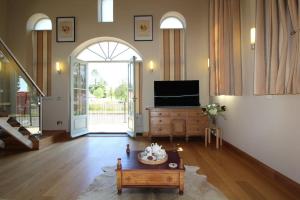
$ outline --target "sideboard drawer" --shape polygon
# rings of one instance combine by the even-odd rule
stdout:
[[[194,118],[198,118],[203,116],[203,115],[202,111],[198,110],[200,111],[192,111],[188,113],[188,117],[190,118],[190,117]]]
[[[186,117],[186,112],[174,111],[176,112],[171,112],[170,115],[173,119],[179,119],[177,118],[181,119],[185,119]]]
[[[199,125],[189,125],[187,128],[187,135],[204,135],[204,130],[205,128]]]
[[[162,126],[158,125],[153,126],[155,125],[151,126],[151,135],[159,135],[157,136],[164,135],[170,135],[171,131],[171,127],[170,126],[162,125],[160,125]]]
[[[170,112],[158,111],[151,111],[150,114],[151,117],[163,117],[170,116]]]
[[[201,121],[199,117],[198,118],[192,117],[194,118],[189,118],[188,121],[189,124],[193,125],[197,125],[201,123]]]
[[[171,122],[171,118],[165,117],[153,117],[149,120],[151,120],[151,126],[162,125],[170,124]]]

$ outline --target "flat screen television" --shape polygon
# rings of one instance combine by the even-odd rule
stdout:
[[[200,106],[199,99],[200,101],[199,94],[199,80],[186,80],[182,81],[154,81],[154,103],[155,107],[177,106]]]

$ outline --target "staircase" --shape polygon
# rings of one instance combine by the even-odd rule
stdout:
[[[17,149],[32,150],[39,149],[39,141],[41,137],[42,124],[41,111],[42,98],[45,96],[41,90],[32,79],[4,42],[0,39],[0,148],[5,149]]]
[[[38,138],[30,133],[29,131],[18,122],[17,122],[15,118],[10,117],[0,117],[0,140],[3,142],[0,142],[0,146],[4,149],[38,149]]]

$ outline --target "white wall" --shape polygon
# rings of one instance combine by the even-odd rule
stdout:
[[[227,106],[226,116],[226,120],[220,119],[218,121],[224,130],[224,139],[238,148],[295,181],[300,183],[300,161],[299,157],[300,147],[299,143],[300,139],[299,123],[300,103],[300,95],[270,96],[253,96],[253,79],[254,57],[254,51],[250,49],[250,28],[254,26],[255,18],[255,1],[245,0],[241,0],[242,16],[242,53],[244,89],[244,96],[240,97],[228,96],[223,96],[213,99]]]
[[[7,0],[0,0],[0,38],[2,38],[5,42],[6,37],[7,21]]]
[[[99,24],[97,21],[97,0],[45,0],[41,1],[37,0],[10,0],[8,4],[10,12],[8,14],[9,23],[8,30],[8,45],[31,74],[31,51],[30,44],[31,40],[30,33],[26,31],[26,23],[29,17],[35,13],[43,13],[47,15],[51,18],[55,29],[55,19],[58,16],[75,16],[77,21],[76,24],[76,43],[55,43],[55,30],[53,32],[53,57],[52,61],[53,65],[52,79],[53,83],[53,96],[46,98],[44,102],[44,129],[69,129],[69,73],[68,58],[71,53],[78,45],[87,40],[97,37],[106,36],[116,37],[128,42],[140,51],[144,59],[143,94],[143,108],[153,106],[153,80],[160,80],[161,75],[160,60],[160,37],[159,22],[162,15],[169,11],[178,11],[186,18],[187,24],[187,79],[200,79],[201,103],[205,105],[208,101],[208,72],[207,68],[208,46],[208,0],[188,0],[184,1],[180,0],[153,0],[149,1],[131,0],[115,0],[115,23],[107,23]],[[154,41],[150,42],[135,42],[133,38],[133,15],[153,15],[154,23]],[[64,65],[64,69],[61,75],[57,75],[54,70],[54,62],[61,61]],[[151,59],[158,65],[154,73],[149,72],[148,67],[148,63]],[[146,132],[148,128],[147,113],[144,111],[144,128]],[[63,120],[63,126],[57,126],[56,121]]]

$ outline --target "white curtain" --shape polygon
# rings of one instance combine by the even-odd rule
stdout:
[[[210,51],[209,50],[210,68],[210,96],[223,95],[242,95],[242,77],[241,54],[241,37],[240,14],[240,0],[210,0],[210,41],[209,45]]]
[[[164,29],[162,30],[163,46],[162,44],[163,50],[162,49],[163,54],[163,80],[184,80],[185,78],[185,33],[184,29]]]
[[[52,58],[51,36],[51,31],[33,31],[32,34],[33,56],[33,78],[35,82],[36,82],[38,86],[46,95],[51,96],[52,64],[51,60]]]
[[[300,10],[300,1],[294,0],[257,0],[256,27],[256,38],[255,61],[254,88],[254,95],[279,94],[300,94],[300,49],[299,41]]]

